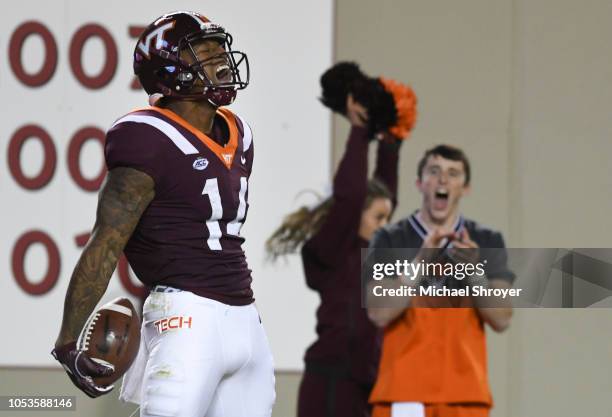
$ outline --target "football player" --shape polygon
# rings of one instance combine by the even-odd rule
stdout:
[[[232,49],[232,35],[199,13],[181,11],[163,15],[147,27],[138,40],[134,53],[134,70],[147,93],[156,100],[154,106],[134,111],[118,119],[107,133],[105,151],[108,175],[100,193],[94,229],[71,278],[65,301],[63,323],[52,354],[65,368],[74,384],[93,398],[108,392],[112,387],[96,386],[91,377],[112,373],[112,369],[92,361],[77,345],[78,333],[104,293],[122,250],[138,277],[152,291],[144,305],[141,344],[138,357],[124,378],[120,398],[141,404],[141,415],[232,417],[270,416],[275,396],[273,364],[269,345],[253,301],[250,270],[241,246],[244,240],[239,232],[248,212],[248,182],[253,162],[253,145],[251,129],[243,119],[226,108],[249,82],[248,58],[244,53]]]

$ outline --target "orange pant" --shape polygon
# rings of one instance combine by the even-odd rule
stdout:
[[[425,404],[425,417],[489,417],[490,408],[488,406],[467,404]],[[374,404],[372,417],[391,417],[391,404]]]

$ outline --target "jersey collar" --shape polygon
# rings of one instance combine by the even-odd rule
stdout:
[[[422,240],[425,240],[430,231],[425,222],[421,218],[420,212],[421,211],[417,210],[408,217],[408,221],[417,234],[421,237]],[[465,222],[464,217],[460,214],[457,218],[455,223],[452,228],[454,232],[458,233],[464,228]],[[452,242],[445,240],[442,247],[445,248],[450,246]]]
[[[234,116],[229,110],[222,108],[217,109],[217,115],[221,116],[227,124],[229,131],[229,139],[226,145],[222,146],[174,112],[168,109],[152,106],[145,110],[151,110],[159,113],[170,119],[180,125],[191,133],[217,156],[227,169],[231,169],[233,161],[238,144],[238,130]]]

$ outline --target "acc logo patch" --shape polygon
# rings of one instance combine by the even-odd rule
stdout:
[[[193,168],[197,170],[202,170],[206,169],[209,163],[208,159],[201,157],[199,158],[197,158],[193,163]]]

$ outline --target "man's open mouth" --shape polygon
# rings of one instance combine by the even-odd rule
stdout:
[[[444,189],[439,189],[435,191],[435,198],[439,199],[443,199],[447,200],[449,196],[449,194],[448,190]]]
[[[434,209],[439,210],[443,210],[447,208],[449,197],[449,193],[447,189],[440,188],[435,191],[433,205],[434,205]]]
[[[223,82],[227,82],[231,81],[231,71],[229,65],[225,64],[220,64],[216,69],[215,75],[218,81]]]

